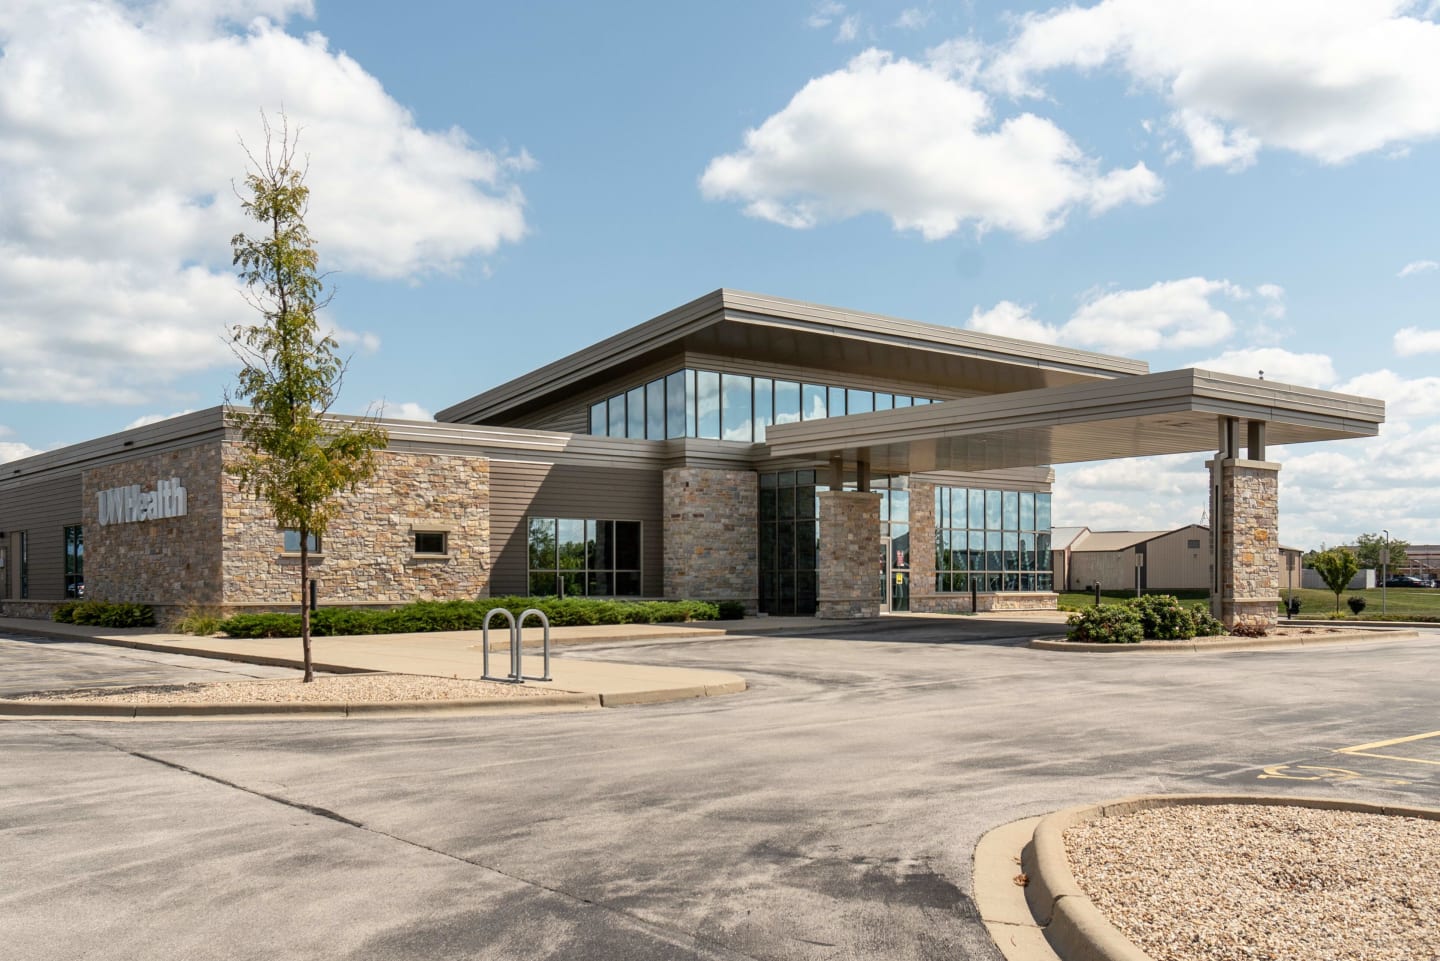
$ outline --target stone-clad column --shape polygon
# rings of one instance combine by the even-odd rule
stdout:
[[[1280,558],[1278,540],[1278,475],[1280,464],[1229,457],[1208,462],[1211,472],[1212,522],[1216,565],[1212,577],[1211,612],[1228,627],[1243,624],[1269,628],[1277,624],[1280,581]]]
[[[869,492],[826,491],[819,493],[818,617],[835,619],[874,617],[879,615],[881,578],[880,561],[880,494]]]
[[[686,467],[666,470],[663,474],[663,517],[664,589],[667,599],[741,600],[749,613],[758,609],[758,476],[755,472]]]

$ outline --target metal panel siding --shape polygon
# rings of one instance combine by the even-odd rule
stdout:
[[[1154,539],[1146,545],[1147,583],[1148,589],[1205,589],[1209,584],[1209,569],[1208,530],[1197,526],[1188,526]],[[1200,548],[1190,549],[1186,547],[1188,540],[1199,540]]]
[[[491,547],[493,562],[491,584],[491,596],[528,593],[528,569],[525,518],[529,516],[569,517],[642,521],[643,593],[649,597],[663,596],[662,471],[595,468],[493,460],[491,465]]]
[[[64,527],[82,524],[82,477],[78,470],[67,476],[52,476],[27,483],[18,481],[6,485],[0,497],[0,530],[6,533],[8,597],[19,600],[19,556],[18,531],[28,531],[29,600],[64,600]]]

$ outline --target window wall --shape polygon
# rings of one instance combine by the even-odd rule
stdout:
[[[816,473],[813,469],[759,474],[759,611],[778,615],[813,614],[817,607],[818,506],[817,491],[826,489],[816,485]]]
[[[983,592],[1048,591],[1053,589],[1051,541],[1051,495],[1047,493],[941,487],[935,488],[936,557],[936,592]]]
[[[686,368],[591,405],[590,430],[591,435],[656,440],[693,437],[748,443],[762,443],[769,425],[930,404],[932,398],[855,388],[825,383],[810,383]]]
[[[640,522],[573,518],[530,517],[528,521],[529,593],[535,596],[638,596],[642,593],[641,578],[642,531]]]

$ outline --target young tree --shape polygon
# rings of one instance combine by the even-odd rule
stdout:
[[[1348,548],[1334,548],[1317,554],[1313,560],[1312,566],[1336,597],[1336,613],[1340,611],[1340,597],[1351,581],[1360,570],[1360,566],[1354,554]]]
[[[302,639],[305,683],[313,681],[309,607],[305,602],[309,577],[309,540],[324,535],[336,509],[335,495],[362,482],[375,471],[375,452],[387,444],[387,434],[370,418],[343,421],[327,416],[339,392],[346,366],[336,353],[337,343],[318,328],[317,312],[328,304],[314,242],[304,222],[309,202],[305,167],[296,165],[296,143],[283,122],[278,140],[262,114],[266,141],[263,158],[245,150],[250,163],[241,200],[243,212],[263,226],[253,238],[242,232],[232,237],[233,262],[245,287],[245,298],[263,318],[260,323],[233,327],[232,346],[243,365],[233,394],[251,409],[231,409],[227,419],[240,435],[244,454],[225,469],[245,487],[269,504],[280,527],[298,531]]]
[[[1386,546],[1386,541],[1383,535],[1374,533],[1363,533],[1357,539],[1354,552],[1361,567],[1379,570],[1381,566],[1381,552]],[[1406,548],[1410,545],[1408,541],[1392,538],[1388,543],[1390,554],[1388,567],[1391,573],[1404,567],[1407,560]]]

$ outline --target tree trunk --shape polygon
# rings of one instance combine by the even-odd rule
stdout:
[[[314,682],[311,647],[311,635],[310,612],[308,601],[308,530],[302,526],[299,530],[300,547],[301,609],[301,635],[303,651],[304,672],[303,683]]]

